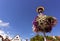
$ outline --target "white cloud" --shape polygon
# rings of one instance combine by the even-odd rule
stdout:
[[[0,22],[0,26],[4,27],[8,27],[9,25],[9,23],[7,22],[3,22],[1,19]]]
[[[30,41],[30,38],[27,37],[27,38],[23,39],[25,38],[22,38],[21,37],[22,41],[26,41],[26,39],[28,39],[28,41]]]
[[[12,34],[11,36],[10,32],[8,32],[6,33],[10,40],[11,38],[12,40]]]
[[[35,34],[33,33],[29,34],[32,36]]]
[[[21,38],[22,40],[23,41],[27,41],[25,40],[28,39],[28,41],[30,41],[30,38],[27,38],[23,39],[25,38]]]
[[[24,39],[22,39],[22,41],[27,41]]]
[[[7,36],[8,36],[10,40],[11,38],[11,36],[3,31],[4,30],[0,30],[0,35],[3,36],[4,40],[6,37]]]

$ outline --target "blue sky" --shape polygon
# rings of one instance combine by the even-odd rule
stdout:
[[[5,32],[6,34],[8,31],[11,36],[14,36],[18,34],[23,38],[29,38],[35,35],[35,34],[32,30],[32,22],[37,15],[36,8],[39,6],[44,6],[45,8],[45,10],[44,14],[51,16],[52,16],[56,17],[58,22],[56,26],[55,26],[51,32],[52,33],[47,33],[47,35],[55,35],[59,36],[60,34],[59,30],[60,32],[60,0],[0,0],[0,19],[1,21],[9,23],[9,26],[8,27],[4,26],[0,26],[0,30],[6,31]]]

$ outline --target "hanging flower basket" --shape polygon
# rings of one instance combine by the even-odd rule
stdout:
[[[39,14],[41,15],[37,16],[33,22],[33,31],[36,32],[41,32],[46,31],[44,32],[49,32],[53,29],[51,28],[56,25],[57,21],[55,17],[43,15],[44,14]]]

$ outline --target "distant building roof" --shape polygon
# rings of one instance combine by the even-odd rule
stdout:
[[[10,41],[21,41],[21,39],[19,35],[17,35]]]

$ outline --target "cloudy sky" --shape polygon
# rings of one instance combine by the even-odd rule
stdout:
[[[59,30],[60,32],[60,0],[0,0],[0,33],[4,34],[3,33],[6,35],[8,34],[9,36],[13,37],[18,34],[23,38],[25,39],[28,38],[28,39],[35,35],[35,34],[32,30],[32,22],[37,15],[36,8],[39,6],[44,6],[45,8],[45,12],[43,13],[49,16],[53,16],[56,17],[58,22],[56,26],[55,26],[51,32],[52,33],[47,33],[47,35],[55,35],[59,36],[60,34]]]

